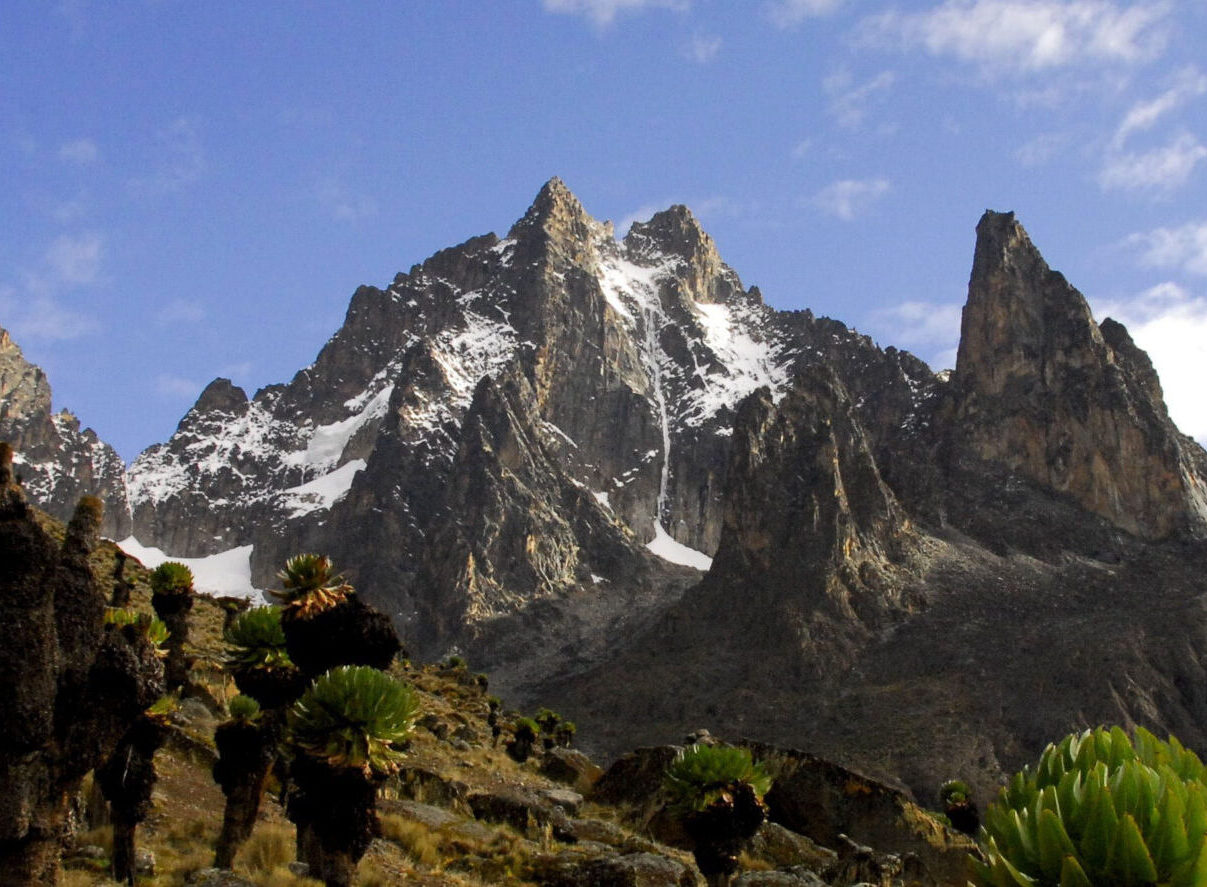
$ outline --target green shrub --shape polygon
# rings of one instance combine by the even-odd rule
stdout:
[[[940,788],[939,796],[941,801],[944,805],[959,804],[967,802],[971,797],[971,791],[966,782],[954,779],[944,782]]]
[[[264,606],[248,610],[238,616],[224,632],[224,639],[230,649],[227,658],[228,664],[235,668],[274,667],[286,667],[292,665],[287,653],[285,637],[281,624],[281,614],[278,607]]]
[[[521,717],[516,720],[514,730],[514,734],[517,739],[521,739],[528,742],[534,742],[539,732],[539,726],[535,720],[525,717]]]
[[[342,666],[329,671],[317,679],[294,705],[288,716],[289,740],[296,749],[333,767],[348,767],[379,775],[395,773],[403,755],[394,746],[408,737],[418,711],[418,699],[410,687],[378,670],[367,666]]]
[[[104,623],[120,627],[125,626],[134,626],[138,632],[144,635],[153,646],[158,647],[165,643],[169,637],[169,632],[164,622],[157,617],[125,608],[106,607],[104,613]]]
[[[229,703],[229,712],[232,719],[239,720],[252,720],[260,714],[261,706],[255,698],[245,694],[240,694],[232,698]]]
[[[192,590],[194,578],[190,568],[179,562],[168,561],[161,564],[150,573],[150,583],[152,591],[156,594],[165,595],[170,595],[187,593]]]
[[[1059,885],[1065,887],[1164,885],[1183,887],[1207,885],[1207,787],[1203,762],[1172,737],[1165,743],[1139,727],[1132,742],[1119,727],[1076,733],[1045,749],[1038,763],[1016,774],[985,813],[982,843],[985,861],[972,861],[976,884],[1009,887],[1024,885]]]
[[[770,788],[771,778],[760,764],[754,762],[749,750],[725,746],[692,745],[680,752],[665,773],[663,786],[668,795],[672,809],[681,814],[703,811],[730,792],[736,784],[742,783],[750,785],[760,800]]]

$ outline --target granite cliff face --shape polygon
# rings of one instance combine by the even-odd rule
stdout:
[[[79,420],[68,411],[52,412],[51,388],[43,370],[25,360],[20,349],[5,330],[0,329],[0,441],[7,441],[15,448],[15,470],[31,498],[42,508],[61,520],[69,520],[81,495],[96,495],[104,501],[105,511],[102,532],[113,539],[129,536],[131,525],[124,464],[113,448],[101,441],[91,429],[81,429]]]
[[[1113,321],[1097,326],[1084,299],[1059,273],[1051,271],[1012,214],[986,213],[978,227],[978,238],[953,383],[959,391],[954,419],[963,438],[960,453],[999,463],[1051,489],[1067,494],[1082,506],[1132,534],[1159,539],[1179,529],[1201,536],[1207,531],[1207,482],[1201,448],[1184,438],[1169,420],[1159,383],[1146,355],[1135,346],[1123,326]]]

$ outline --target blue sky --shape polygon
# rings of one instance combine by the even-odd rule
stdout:
[[[1207,402],[1198,391],[1207,353],[1207,3],[1018,0],[929,0],[905,4],[862,0],[492,0],[488,2],[300,2],[4,0],[0,12],[0,323],[50,376],[57,407],[69,407],[128,459],[167,436],[207,382],[222,374],[250,390],[286,379],[310,361],[338,325],[358,283],[382,285],[432,252],[488,230],[504,233],[549,176],[560,175],[594,215],[625,225],[678,201],[693,208],[733,267],[776,308],[813,308],[942,367],[952,363],[978,219],[983,209],[1015,210],[1046,258],[1089,298],[1096,315],[1121,318],[1152,354],[1182,430],[1207,440]]]

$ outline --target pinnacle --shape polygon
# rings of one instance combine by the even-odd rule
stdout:
[[[523,230],[535,227],[544,227],[552,219],[559,218],[564,221],[587,223],[592,221],[581,203],[560,178],[555,176],[548,180],[542,187],[522,219],[513,226],[508,236],[512,238]]]

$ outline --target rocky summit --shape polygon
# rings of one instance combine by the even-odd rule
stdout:
[[[463,653],[512,699],[554,705],[574,717],[603,752],[676,739],[697,726],[815,751],[908,785],[931,800],[942,778],[957,775],[987,788],[1070,728],[1102,722],[1146,725],[1202,747],[1207,739],[1207,620],[1199,600],[1207,586],[1207,454],[1170,422],[1153,366],[1118,322],[1095,322],[1082,295],[1047,264],[1012,214],[987,212],[980,222],[955,372],[939,375],[908,353],[878,346],[835,320],[773,309],[727,265],[688,208],[676,205],[617,237],[554,178],[503,238],[489,233],[438,253],[381,287],[363,286],[354,293],[344,323],[308,368],[251,396],[223,378],[210,383],[169,441],[146,450],[128,469],[129,511],[121,507],[119,474],[35,448],[68,420],[51,419],[45,379],[4,338],[3,415],[27,464],[52,464],[82,490],[116,477],[110,507],[141,542],[180,557],[206,557],[250,545],[253,583],[267,588],[286,557],[304,549],[329,553],[367,599],[389,614],[418,656]],[[50,505],[54,496],[30,468],[29,495]]]
[[[27,361],[6,330],[0,328],[0,440],[10,443],[16,452],[14,456],[15,470],[31,499],[48,512],[62,520],[69,520],[80,497],[86,494],[99,495],[105,503],[103,532],[113,538],[123,538],[130,535],[131,526],[124,464],[114,449],[99,439],[92,429],[81,429],[79,420],[65,409],[53,414],[51,387],[43,371]]]

